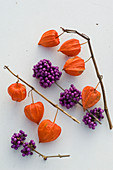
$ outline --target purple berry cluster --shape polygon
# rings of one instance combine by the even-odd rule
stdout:
[[[35,142],[32,140],[28,143],[29,142],[25,142],[23,145],[23,149],[21,151],[23,157],[30,155],[34,155],[33,154],[32,150],[36,148]]]
[[[61,105],[66,107],[67,109],[71,108],[81,99],[82,99],[81,93],[82,92],[75,88],[75,87],[72,83],[69,89],[65,89],[65,91],[61,93],[60,92],[60,97],[59,101]]]
[[[95,108],[92,110],[90,110],[90,113],[88,111],[86,114],[83,118],[83,122],[86,123],[84,124],[89,126],[89,128],[95,129],[95,128],[97,125],[97,123],[96,123],[94,118],[91,114],[92,114],[96,117],[101,121],[101,119],[105,118],[104,117],[102,113],[104,112],[104,110],[100,108]]]
[[[28,142],[24,142],[27,136],[24,131],[20,130],[19,133],[14,133],[12,137],[11,138],[11,145],[12,143],[11,148],[12,148],[16,150],[21,146],[23,146],[23,149],[21,151],[23,157],[30,155],[33,155],[33,152],[32,152],[36,147],[34,140],[30,140],[29,144]]]
[[[21,130],[20,129],[19,133],[14,133],[12,137],[11,138],[11,145],[12,143],[11,148],[12,148],[16,150],[22,145],[24,140],[26,139],[27,135],[26,133],[25,135],[25,132]]]
[[[41,86],[45,88],[49,87],[58,80],[59,80],[62,74],[63,73],[59,71],[59,67],[57,66],[52,66],[52,64],[49,60],[45,59],[41,60],[37,63],[37,64],[33,66],[33,70],[34,72],[33,77],[37,77],[35,78],[40,79],[40,82],[39,82]]]

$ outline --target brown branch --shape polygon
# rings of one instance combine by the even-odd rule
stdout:
[[[32,86],[29,84],[24,80],[17,75],[12,72],[9,68],[8,66],[4,66],[4,69],[7,69],[12,75],[16,77],[28,86],[34,91],[47,101],[53,106],[58,109],[62,112],[73,120],[77,122],[78,123],[79,123],[81,122],[77,120],[77,119],[66,112],[61,108],[57,105],[53,103],[53,102],[48,99],[42,94]]]
[[[96,117],[87,109],[85,110],[89,113],[90,113],[93,118],[100,124],[102,124],[97,117]],[[58,87],[64,91],[66,90],[60,86],[60,85],[55,82],[55,83]],[[73,100],[73,102],[75,102],[81,106],[82,107],[84,106],[78,101]],[[72,98],[73,98],[73,97],[72,96]]]
[[[70,155],[59,155],[61,154],[56,155],[46,156],[42,154],[36,150],[32,148],[32,150],[38,154],[39,154],[40,157],[41,155],[44,160],[47,160],[47,158],[60,157],[58,158],[66,157],[70,157]]]
[[[98,80],[99,78],[100,83],[103,96],[104,108],[106,115],[109,125],[110,129],[112,129],[113,127],[110,117],[108,109],[107,104],[106,98],[105,91],[102,79],[97,66],[95,58],[93,52],[91,45],[90,38],[86,35],[82,33],[79,33],[79,32],[75,30],[65,29],[61,27],[62,30],[67,33],[76,33],[77,34],[88,41],[88,44],[92,59],[95,69]]]

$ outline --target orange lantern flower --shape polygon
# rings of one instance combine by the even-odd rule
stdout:
[[[59,136],[61,132],[61,127],[59,126],[55,123],[50,121],[51,120],[45,119],[47,120],[43,120],[40,124],[38,128],[39,143],[51,142],[52,141],[56,140]]]
[[[81,50],[81,46],[79,42],[79,40],[75,39],[71,39],[66,41],[61,45],[61,46],[58,51],[59,51],[66,55],[72,57],[70,56],[75,56],[79,54]]]
[[[95,105],[100,99],[101,95],[101,93],[96,90],[97,89],[90,86],[87,86],[83,89],[82,94],[82,102],[84,110],[86,110],[86,109],[91,107]]]
[[[44,107],[43,103],[39,102],[35,103],[31,103],[30,105],[25,106],[24,111],[25,114],[28,119],[38,124],[39,124],[39,123],[41,120],[43,116],[44,112]]]
[[[83,59],[77,56],[73,57],[75,58],[69,58],[66,62],[63,68],[64,71],[68,74],[74,76],[78,76],[82,74],[85,69],[85,63]]]
[[[38,44],[39,45],[41,45],[45,47],[52,47],[57,46],[60,42],[58,34],[55,30],[50,30],[46,32],[42,35],[42,36]]]
[[[27,91],[26,93],[26,88],[23,84],[16,82],[18,83],[11,84],[8,88],[8,92],[12,99],[13,100],[19,102],[20,102],[25,99]]]
[[[39,126],[38,129],[39,143],[43,143],[50,142],[56,140],[59,136],[61,132],[61,127],[56,124],[55,121],[57,116],[58,110],[58,108],[53,122],[51,122],[51,121],[47,119],[42,121]]]

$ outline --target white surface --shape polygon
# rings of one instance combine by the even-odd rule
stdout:
[[[67,111],[81,121],[80,125],[76,123],[59,111],[56,123],[61,126],[62,132],[59,138],[54,142],[42,144],[38,144],[37,126],[26,118],[23,111],[25,105],[30,103],[32,99],[26,98],[22,103],[16,103],[11,100],[7,92],[7,87],[16,80],[8,71],[3,69],[4,64],[8,65],[13,71],[32,85],[55,103],[58,103],[59,94],[61,91],[54,85],[49,89],[44,89],[39,86],[38,81],[32,78],[32,67],[41,59],[46,58],[52,61],[53,65],[58,65],[61,70],[67,58],[62,54],[57,52],[58,46],[54,48],[48,49],[37,45],[37,43],[44,32],[50,29],[54,29],[61,33],[60,26],[75,29],[86,34],[91,37],[91,41],[98,66],[101,73],[105,77],[103,78],[106,89],[108,106],[113,121],[113,42],[113,24],[112,20],[113,12],[113,0],[78,0],[80,1],[72,0],[16,0],[0,0],[0,90],[0,147],[0,170],[22,170],[26,169],[41,170],[76,170],[113,170],[113,130],[110,131],[108,125],[106,117],[102,122],[102,126],[98,125],[95,131],[91,130],[83,124],[82,120],[83,112],[79,105]],[[70,154],[71,158],[62,158],[48,159],[48,161],[43,161],[36,153],[31,158],[30,156],[25,158],[21,157],[21,153],[19,151],[15,151],[10,148],[10,138],[13,133],[19,131],[20,129],[24,130],[28,135],[28,140],[33,139],[36,141],[37,149],[42,153],[48,155],[59,154]],[[95,72],[91,61],[86,64],[86,71],[79,77],[72,77],[64,73],[59,83],[59,84],[67,89],[72,82],[80,90],[82,90],[84,86],[89,85],[95,86],[98,81],[95,75]],[[40,101],[44,103],[45,109],[45,114],[43,118],[53,120],[55,115],[56,109],[38,95],[34,93],[35,101]],[[79,56],[84,58],[86,60],[89,56],[87,45],[84,45]],[[80,42],[84,42],[85,41],[76,35],[66,34],[61,37],[61,44],[67,39],[71,37],[79,38]],[[97,105],[103,107],[102,98]]]

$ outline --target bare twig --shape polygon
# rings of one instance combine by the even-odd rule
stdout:
[[[9,68],[8,66],[4,66],[4,69],[7,69],[12,75],[16,77],[28,86],[34,91],[47,101],[53,106],[58,109],[62,112],[73,120],[77,122],[78,123],[79,123],[81,122],[77,120],[77,119],[66,112],[61,108],[57,105],[53,103],[53,102],[48,99],[42,94],[32,86],[29,84],[24,80],[17,75],[12,72]]]
[[[109,125],[110,129],[112,129],[113,127],[110,117],[108,109],[107,104],[106,98],[105,91],[103,83],[101,76],[99,72],[99,70],[97,66],[95,58],[93,52],[90,40],[90,38],[86,35],[82,33],[77,32],[79,31],[69,29],[65,29],[61,27],[61,30],[62,28],[63,32],[70,33],[76,33],[77,34],[88,41],[88,44],[92,59],[95,69],[98,80],[99,78],[100,83],[103,96],[104,108],[106,115]]]
[[[32,150],[38,154],[39,154],[40,157],[41,155],[44,160],[47,160],[47,158],[52,158],[57,157],[61,158],[66,157],[70,157],[70,155],[59,155],[61,154],[56,155],[46,156],[37,151],[38,150],[33,149]]]

